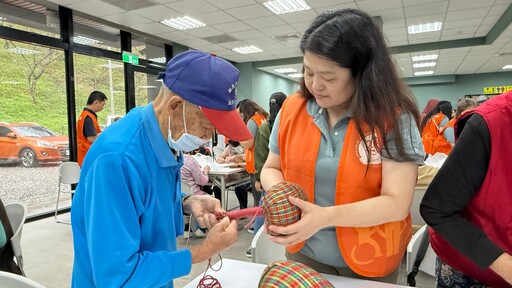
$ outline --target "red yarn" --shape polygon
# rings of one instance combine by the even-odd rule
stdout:
[[[206,275],[206,274],[209,268],[210,269],[215,272],[219,271],[222,267],[222,258],[220,254],[218,254],[218,255],[220,259],[220,266],[216,271],[211,265],[211,258],[209,258],[207,267],[205,271],[196,288],[222,288],[222,286],[218,280],[214,277],[210,275]]]

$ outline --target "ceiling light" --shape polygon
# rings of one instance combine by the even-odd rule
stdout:
[[[502,70],[503,69],[512,69],[512,64],[507,65],[503,66]]]
[[[414,72],[414,76],[420,76],[433,75],[434,73],[434,71],[432,70],[428,70],[430,71],[420,71]]]
[[[76,43],[85,45],[96,44],[102,43],[101,41],[91,38],[83,36],[77,36],[73,37],[74,42]]]
[[[42,52],[30,49],[23,48],[17,47],[13,48],[11,48],[7,49],[7,51],[18,54],[28,55],[41,53]]]
[[[413,62],[422,61],[434,60],[438,59],[438,54],[429,54],[427,55],[420,55],[414,56],[411,58]]]
[[[109,63],[107,64],[103,64],[99,65],[99,66],[107,68],[121,68],[125,66],[122,64]]]
[[[206,24],[187,16],[183,16],[185,17],[179,17],[170,19],[166,19],[159,22],[163,24],[169,26],[178,30],[186,30],[206,26]]]
[[[278,73],[291,73],[296,72],[298,71],[292,68],[278,68],[280,69],[276,69],[272,70]]]
[[[272,1],[268,1],[263,3],[264,6],[272,12],[276,14],[282,14],[295,12],[307,10],[311,9],[311,7],[307,5],[305,1],[301,0],[276,0]]]
[[[417,68],[432,67],[436,66],[436,62],[424,62],[420,63],[417,63],[413,64],[413,68]]]
[[[303,77],[303,74],[301,73],[291,73],[293,74],[289,74],[286,76],[293,78],[299,78]]]
[[[257,47],[253,46],[245,46],[241,47],[236,47],[231,50],[241,54],[249,54],[254,53],[263,52],[263,50]]]
[[[157,88],[157,86],[147,85],[143,85],[139,86],[139,88],[143,88],[150,89]]]
[[[156,58],[152,58],[148,59],[148,60],[160,63],[166,63],[166,57],[158,57]]]
[[[414,34],[431,32],[438,31],[442,29],[442,22],[435,22],[431,23],[421,24],[416,25],[412,25],[408,26],[408,33],[410,34]]]
[[[3,17],[0,17],[0,21],[4,21],[8,19],[5,18]]]

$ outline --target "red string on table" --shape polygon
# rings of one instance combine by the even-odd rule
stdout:
[[[221,284],[220,283],[216,278],[212,276],[207,274],[208,269],[210,269],[215,272],[219,271],[222,267],[222,258],[220,254],[218,254],[218,255],[220,259],[220,267],[216,270],[212,267],[211,262],[211,258],[209,258],[207,267],[205,271],[196,288],[222,288]]]

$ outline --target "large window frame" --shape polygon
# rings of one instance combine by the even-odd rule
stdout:
[[[122,52],[111,51],[99,48],[76,43],[73,42],[73,10],[59,5],[60,39],[3,26],[0,26],[0,38],[36,44],[64,51],[67,112],[68,130],[70,149],[70,161],[76,161],[77,157],[76,136],[76,109],[74,80],[74,74],[73,53],[79,53],[84,55],[122,61]],[[160,72],[165,71],[166,67],[164,63],[160,63],[145,59],[139,59],[139,65],[133,65],[128,63],[124,63],[124,76],[125,86],[126,112],[128,112],[136,106],[135,99],[134,72],[156,75]],[[121,51],[132,52],[132,33],[120,29]],[[34,221],[43,218],[53,216],[54,210],[30,216],[26,222]],[[167,61],[171,59],[174,54],[172,45],[167,43],[162,43]],[[59,214],[71,211],[69,207],[59,210]]]

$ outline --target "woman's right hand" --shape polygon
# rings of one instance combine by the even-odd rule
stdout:
[[[216,162],[220,164],[221,164],[225,163],[225,159],[219,156],[219,157],[216,158]]]

